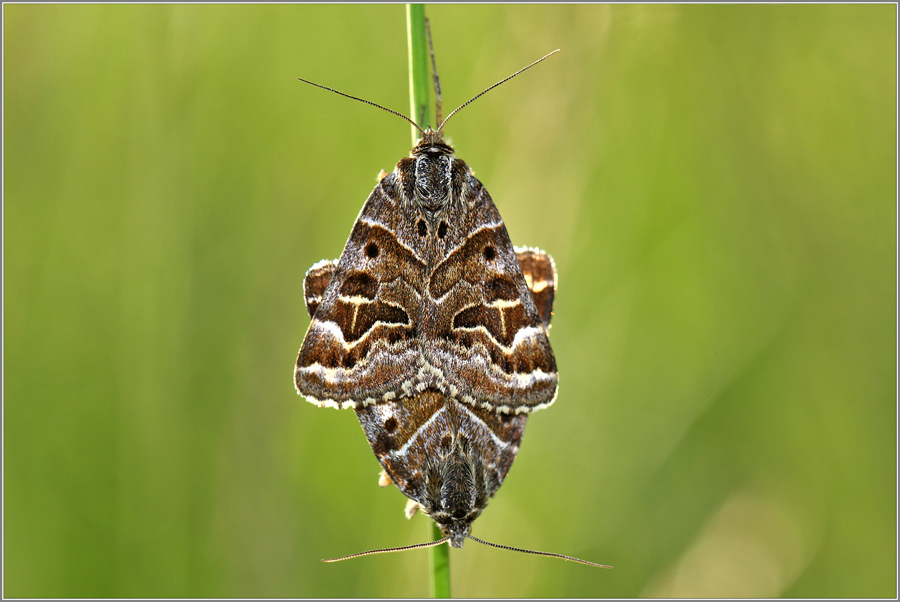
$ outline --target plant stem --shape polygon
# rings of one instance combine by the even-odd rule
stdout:
[[[407,4],[406,9],[408,41],[411,111],[410,117],[424,130],[430,123],[429,102],[428,51],[425,21],[425,7],[421,4]],[[414,145],[420,135],[416,129],[412,127],[412,139]]]
[[[450,578],[449,551],[450,545],[449,543],[431,548],[430,564],[432,576],[431,589],[430,593],[432,598],[450,598]],[[432,522],[431,525],[432,539],[436,540],[444,537],[436,523]]]
[[[421,4],[406,4],[406,10],[408,37],[410,94],[411,104],[411,117],[423,130],[430,125],[429,98],[429,89],[431,84],[428,73],[428,46],[426,34],[425,7]],[[450,598],[450,588],[449,544],[431,548],[430,566],[431,570],[431,583],[430,592],[432,598]],[[435,541],[443,537],[438,526],[432,522],[431,526],[432,540]],[[421,133],[412,127],[412,140],[414,145]]]

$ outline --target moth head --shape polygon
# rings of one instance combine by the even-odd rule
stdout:
[[[471,522],[453,522],[448,525],[439,525],[443,534],[449,536],[449,542],[451,547],[460,548],[463,546],[464,540],[468,537],[471,526]]]
[[[413,155],[425,152],[434,152],[439,148],[445,148],[448,154],[453,154],[453,149],[443,139],[441,132],[433,130],[430,126],[420,133],[422,133],[415,146],[412,153]]]
[[[430,158],[435,158],[440,155],[447,156],[453,156],[454,150],[451,145],[444,141],[440,132],[437,132],[428,127],[423,133],[422,137],[420,137],[411,151],[410,156],[414,158],[420,156]]]

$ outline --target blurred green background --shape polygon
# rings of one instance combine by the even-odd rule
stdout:
[[[504,485],[473,529],[489,541],[573,555],[616,566],[611,572],[469,544],[451,553],[454,595],[472,597],[611,596],[896,597],[896,5],[428,6],[447,111],[555,47],[563,52],[469,106],[448,125],[449,139],[491,192],[516,245],[540,246],[555,255],[560,281],[552,338],[562,380],[557,404],[530,419],[521,451]],[[410,150],[409,126],[396,117],[300,83],[300,76],[408,113],[404,6],[4,5],[4,9],[4,593],[13,597],[366,597],[427,595],[427,553],[419,551],[323,565],[320,558],[429,540],[428,519],[405,520],[401,493],[376,487],[379,468],[353,413],[315,408],[294,393],[291,370],[308,322],[300,288],[305,270],[320,258],[336,258],[380,169],[389,169]]]

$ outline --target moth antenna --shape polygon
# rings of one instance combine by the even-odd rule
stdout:
[[[560,50],[558,49],[551,52],[509,76],[502,80],[494,84],[483,91],[450,113],[446,119],[438,122],[440,124],[436,131],[440,133],[443,127],[450,118],[463,108],[493,89],[546,59]]]
[[[387,108],[371,101],[356,97],[317,83],[301,78],[297,78],[298,80],[311,85],[317,87],[333,92],[342,96],[368,104],[398,116],[409,122],[424,136],[425,133],[423,129],[410,118],[396,111]]]
[[[433,48],[430,27],[430,21],[426,16],[425,23],[430,55],[432,64],[432,69],[436,98],[436,116],[435,120],[438,124],[442,123],[442,103],[441,90],[438,73],[436,67],[435,56]]]
[[[603,565],[560,554],[523,549],[489,542],[478,539],[470,535],[467,535],[468,538],[484,545],[507,550],[531,554],[560,558],[568,561],[572,561],[591,566],[602,568],[607,568],[611,569],[614,567],[607,565]]]
[[[404,551],[423,548],[435,547],[449,541],[450,537],[448,536],[436,541],[410,545],[400,547],[372,550],[353,554],[332,559],[322,559],[322,562],[330,563],[337,562],[358,557],[376,554]]]

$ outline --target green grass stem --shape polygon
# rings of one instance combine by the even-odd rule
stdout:
[[[425,20],[425,7],[421,4],[406,4],[408,39],[411,112],[410,116],[423,130],[430,124],[430,111],[429,96],[430,82],[428,72],[428,49]],[[414,145],[420,134],[416,129],[412,127],[412,139]]]
[[[423,4],[406,4],[408,38],[411,112],[411,118],[424,129],[430,125],[430,114],[429,91],[431,83],[428,72],[428,44],[426,35],[425,8]],[[431,582],[430,593],[432,598],[450,598],[450,588],[449,544],[431,548],[430,566],[431,570]],[[440,539],[442,535],[437,525],[433,522],[431,526],[432,540]],[[412,127],[412,139],[414,145],[421,134]]]
[[[432,577],[430,592],[431,598],[450,598],[450,576],[449,553],[450,545],[448,543],[431,548],[430,566]],[[443,536],[437,524],[432,521],[431,528],[432,540],[436,540],[442,538]]]

